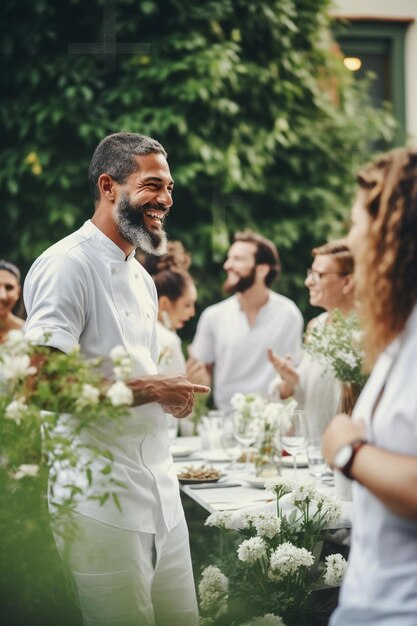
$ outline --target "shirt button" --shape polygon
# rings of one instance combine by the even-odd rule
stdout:
[[[136,273],[135,272],[134,276],[137,280],[138,278],[138,274]]]
[[[125,316],[128,317],[129,317],[129,312],[127,311],[125,311]]]
[[[112,268],[111,271],[111,272],[113,275],[117,274],[117,270],[116,268]]]

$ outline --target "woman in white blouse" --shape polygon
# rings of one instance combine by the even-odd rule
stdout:
[[[360,188],[352,212],[352,224],[347,243],[355,256],[355,279],[364,323],[367,361],[372,373],[355,407],[352,419],[340,414],[332,420],[324,433],[323,448],[328,463],[353,480],[353,518],[352,545],[347,571],[340,595],[340,603],[331,620],[331,626],[416,626],[417,619],[417,149],[399,149],[386,154],[359,173],[358,180]]]
[[[341,385],[331,370],[325,369],[321,363],[305,352],[298,367],[294,367],[290,357],[278,356],[270,351],[268,355],[277,372],[278,376],[270,388],[270,395],[282,399],[292,396],[297,400],[299,408],[306,409],[310,436],[320,436],[328,422],[336,414],[340,401]],[[353,257],[345,241],[332,241],[312,250],[313,261],[312,266],[307,272],[305,284],[309,291],[310,304],[325,309],[323,313],[309,322],[306,335],[308,342],[308,333],[313,327],[331,323],[333,310],[337,309],[344,315],[348,315],[354,308]]]

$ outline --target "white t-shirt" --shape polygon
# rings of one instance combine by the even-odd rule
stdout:
[[[112,369],[108,356],[112,348],[122,344],[132,358],[134,377],[156,374],[158,353],[156,334],[157,296],[153,281],[132,254],[126,259],[122,250],[91,222],[87,221],[81,228],[48,249],[32,265],[24,285],[24,300],[27,311],[26,336],[38,340],[40,332],[52,333],[47,344],[67,353],[78,344],[86,358],[104,357],[103,377],[111,377]],[[88,429],[83,429],[81,437],[103,449],[112,451],[114,459],[112,477],[124,483],[125,487],[115,488],[122,507],[121,514],[111,499],[103,506],[82,496],[76,507],[78,512],[121,528],[154,533],[163,522],[170,531],[183,517],[177,479],[168,445],[168,436],[164,411],[159,404],[149,403],[131,409],[127,417],[115,422],[104,420]],[[98,458],[92,469],[96,474],[106,460]],[[84,496],[89,493],[82,476],[77,476],[85,488]],[[62,471],[62,482],[67,477]]]
[[[207,364],[214,364],[214,400],[217,407],[224,410],[230,409],[230,401],[235,392],[246,393],[256,392],[266,396],[269,385],[276,375],[274,368],[267,358],[268,347],[278,354],[290,354],[296,364],[300,357],[302,341],[303,321],[301,313],[293,301],[282,295],[269,290],[269,300],[260,310],[254,324],[250,326],[246,315],[241,308],[237,295],[209,307],[202,313],[192,345],[192,353],[195,358]]]
[[[331,621],[332,626],[381,626],[415,626],[417,622],[417,522],[397,515],[387,509],[381,501],[358,483],[353,483],[353,511],[352,544],[348,565],[340,596],[340,604]],[[380,356],[364,389],[355,406],[353,417],[365,419],[368,440],[379,447],[395,453],[417,456],[417,306],[410,317],[402,337],[394,341]],[[385,382],[385,387],[372,420],[371,413]]]

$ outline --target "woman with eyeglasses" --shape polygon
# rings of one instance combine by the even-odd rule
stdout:
[[[0,260],[0,344],[5,342],[11,330],[21,330],[25,322],[13,312],[20,298],[21,290],[21,279],[19,269],[13,264],[4,260]]]
[[[336,413],[340,402],[341,386],[331,371],[324,369],[323,365],[305,352],[299,365],[295,369],[290,357],[278,356],[269,350],[268,357],[279,375],[270,388],[271,395],[279,399],[285,399],[291,395],[298,401],[298,407],[306,410],[310,436],[321,435],[326,425]],[[313,262],[307,273],[305,284],[309,291],[310,304],[325,309],[324,313],[310,321],[305,334],[308,342],[308,334],[313,327],[331,323],[333,310],[337,309],[344,315],[348,315],[354,307],[353,258],[345,241],[332,241],[312,250]]]
[[[348,240],[355,259],[355,282],[365,334],[365,352],[368,368],[372,372],[355,406],[352,419],[339,414],[331,422],[323,436],[323,450],[329,464],[353,480],[353,519],[352,542],[347,571],[342,586],[338,608],[331,618],[331,626],[415,626],[417,622],[417,149],[397,149],[386,154],[360,172],[358,177],[359,189],[352,211],[352,223]]]

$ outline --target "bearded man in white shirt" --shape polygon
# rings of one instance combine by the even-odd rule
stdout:
[[[201,315],[190,352],[194,358],[205,363],[209,373],[214,373],[214,402],[218,409],[231,410],[230,400],[235,393],[258,393],[267,396],[269,385],[274,378],[274,369],[267,357],[267,350],[271,348],[292,357],[297,363],[300,357],[302,341],[303,317],[295,303],[288,298],[271,290],[270,285],[280,274],[280,261],[276,246],[268,239],[250,230],[236,234],[224,265],[227,276],[223,289],[232,296],[221,302],[208,307]]]
[[[79,229],[45,251],[34,263],[25,282],[24,297],[28,314],[26,334],[38,342],[41,333],[48,333],[47,346],[68,353],[78,344],[86,358],[105,358],[103,377],[110,375],[109,353],[115,346],[122,345],[132,358],[133,376],[128,382],[134,397],[133,407],[122,423],[99,422],[91,432],[81,431],[89,443],[113,454],[113,477],[124,485],[116,492],[122,506],[120,511],[110,497],[103,506],[91,498],[86,486],[77,500],[74,516],[77,528],[76,538],[67,545],[58,540],[58,546],[69,562],[85,626],[197,626],[198,618],[187,531],[169,445],[164,411],[183,418],[192,411],[195,392],[208,393],[208,387],[191,384],[184,375],[157,375],[158,348],[156,339],[157,297],[154,282],[135,258],[136,247],[153,254],[163,254],[167,248],[163,222],[172,205],[173,182],[164,148],[152,138],[131,133],[117,133],[104,138],[96,148],[89,167],[89,179],[95,206],[94,216]],[[63,471],[58,478],[51,507],[59,505],[60,489],[69,478]],[[102,458],[93,461],[92,473],[100,471]],[[74,468],[71,480],[81,479]]]

